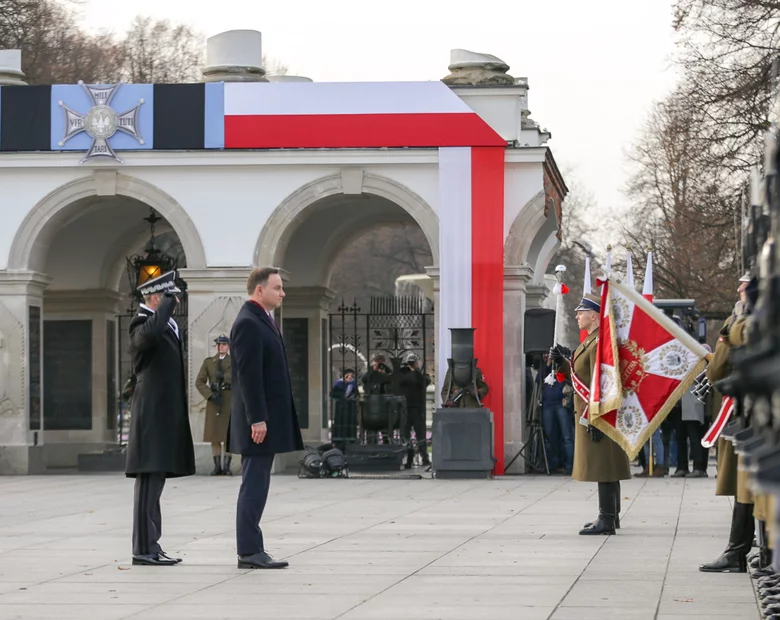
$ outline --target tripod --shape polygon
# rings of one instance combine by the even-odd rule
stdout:
[[[505,467],[505,471],[530,447],[530,453],[525,455],[526,469],[532,472],[544,472],[550,476],[549,466],[546,452],[544,432],[541,421],[542,401],[542,382],[544,378],[541,374],[546,368],[540,353],[538,359],[538,374],[534,382],[530,408],[526,415],[526,428],[527,438],[520,450],[509,462]]]

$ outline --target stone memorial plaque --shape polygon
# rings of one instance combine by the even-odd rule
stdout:
[[[90,430],[92,426],[92,320],[44,320],[43,325],[44,359],[43,366],[43,401],[44,429],[49,430]]]
[[[309,425],[309,399],[308,318],[284,318],[283,323],[283,334],[286,350],[293,394],[293,398],[301,428],[306,429]]]

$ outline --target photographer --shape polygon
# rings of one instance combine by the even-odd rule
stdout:
[[[389,386],[392,381],[391,370],[386,363],[386,358],[382,355],[376,355],[372,358],[371,367],[361,380],[366,395],[383,395],[389,393]]]
[[[357,437],[357,404],[358,392],[354,369],[347,368],[342,371],[342,377],[335,382],[331,390],[330,397],[333,403],[333,422],[331,432],[331,441],[340,450],[344,451],[348,442],[354,442]]]
[[[407,415],[402,431],[402,437],[405,442],[409,442],[408,454],[405,468],[411,468],[414,457],[414,451],[411,445],[411,430],[414,429],[418,450],[424,466],[430,465],[427,449],[426,404],[426,388],[432,382],[429,374],[423,374],[419,368],[419,360],[417,356],[410,353],[405,358],[404,362],[399,371],[399,375],[397,379],[397,393],[406,399]]]
[[[210,475],[233,475],[230,469],[231,463],[231,455],[225,449],[224,462],[220,464],[222,449],[222,444],[228,442],[231,402],[231,367],[229,351],[229,339],[223,334],[214,340],[217,350],[215,355],[204,360],[196,379],[195,385],[200,394],[207,400],[203,441],[211,443],[214,463],[214,469]]]

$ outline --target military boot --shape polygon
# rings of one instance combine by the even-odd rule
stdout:
[[[614,535],[615,531],[616,495],[618,486],[616,482],[606,483],[598,483],[599,515],[597,520],[589,527],[583,529],[578,533],[581,535]]]
[[[703,572],[741,573],[747,572],[747,555],[751,548],[755,525],[753,515],[753,505],[735,502],[732,516],[732,520],[728,546],[722,555],[712,562],[700,565],[699,570]]]
[[[222,474],[222,471],[220,461],[220,456],[213,456],[214,466],[214,470],[209,474],[212,476],[217,476]]]
[[[232,456],[230,455],[225,455],[224,460],[224,464],[222,470],[222,475],[231,476],[233,475],[231,470],[231,466]]]
[[[616,485],[615,506],[615,529],[620,529],[620,522],[621,502],[621,492],[620,481],[613,483]],[[594,525],[595,521],[586,523],[583,527],[585,529],[591,528]]]

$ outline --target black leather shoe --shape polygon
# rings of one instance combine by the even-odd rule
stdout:
[[[160,554],[152,554],[148,555],[133,555],[132,565],[162,566],[172,566],[178,563],[174,560],[165,558]]]
[[[686,477],[690,475],[688,471],[686,470],[679,469],[675,472],[670,476],[674,478],[685,477]]]
[[[285,561],[275,561],[270,555],[263,551],[252,555],[244,556],[239,556],[237,566],[238,568],[251,569],[279,569],[288,567],[289,563]]]
[[[702,572],[737,573],[746,573],[747,569],[746,558],[744,554],[739,552],[726,552],[713,562],[700,565],[698,569]]]
[[[695,470],[687,477],[694,478],[707,478],[708,476],[707,472],[702,470]]]
[[[162,551],[158,554],[161,558],[174,561],[176,563],[181,563],[183,559],[179,558],[173,558],[167,555],[167,553],[163,551]]]

